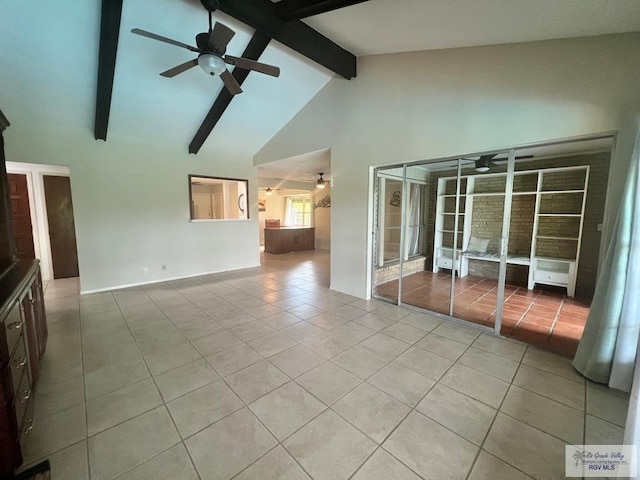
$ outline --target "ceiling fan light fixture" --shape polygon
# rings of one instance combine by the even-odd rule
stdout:
[[[321,177],[317,180],[316,185],[318,189],[324,189],[326,186],[326,182],[323,178],[324,173],[319,173],[319,177]]]
[[[269,196],[273,193],[273,190],[269,187],[267,187],[265,191],[266,195]]]
[[[490,170],[491,156],[482,156],[477,160],[475,162],[475,169],[477,172],[484,173],[488,172]]]
[[[198,56],[198,65],[207,73],[213,76],[218,76],[223,73],[226,69],[226,65],[224,61],[220,56],[213,54],[207,53],[203,53]]]

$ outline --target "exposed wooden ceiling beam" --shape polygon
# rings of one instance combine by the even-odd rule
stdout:
[[[276,4],[276,13],[282,18],[286,20],[302,19],[307,17],[324,13],[361,3],[369,0],[282,0]]]
[[[221,91],[189,146],[189,153],[196,154],[199,150],[233,99],[234,95],[230,94],[227,88],[223,87]],[[256,30],[248,45],[243,53],[242,57],[257,61],[266,48],[270,41],[271,37]],[[238,68],[234,68],[231,73],[240,86],[249,75],[250,70]]]
[[[276,11],[276,5],[269,0],[220,0],[220,10],[278,41],[308,58],[347,79],[356,77],[356,57],[315,30],[299,20],[286,21],[281,18]]]
[[[96,108],[95,117],[95,140],[101,139],[106,141],[115,69],[123,0],[102,0],[101,22],[99,56]]]
[[[220,0],[220,10],[257,30],[244,56],[257,60],[270,40],[274,39],[348,80],[356,76],[356,57],[304,23],[299,20],[284,21],[276,12],[276,5],[269,0]],[[102,0],[101,26],[95,124],[95,138],[106,141],[115,70],[119,34],[123,0]],[[196,153],[200,148],[233,98],[224,88],[189,146],[189,153]],[[232,73],[240,85],[249,72],[242,69],[235,69]],[[250,46],[254,52],[255,58],[249,55]],[[258,47],[261,42],[266,42],[261,51]]]

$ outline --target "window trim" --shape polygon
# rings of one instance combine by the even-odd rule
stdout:
[[[312,228],[313,220],[313,199],[311,193],[307,193],[303,194],[295,194],[286,196],[285,205],[285,213],[284,217],[286,221],[287,215],[287,202],[290,198],[293,203],[293,199],[301,199],[303,204],[303,209],[302,213],[303,223],[300,225],[291,225],[285,224],[284,227],[297,228]],[[309,220],[309,224],[307,225],[304,224],[305,213],[304,208],[305,204],[308,204],[309,208],[308,216]]]
[[[228,222],[244,222],[253,220],[250,214],[250,206],[251,206],[249,194],[249,179],[224,177],[207,175],[193,174],[188,174],[188,194],[189,216],[189,221],[192,223]],[[241,182],[245,183],[246,197],[245,207],[246,211],[246,218],[211,219],[200,219],[194,218],[193,203],[192,178],[200,178],[216,180]]]

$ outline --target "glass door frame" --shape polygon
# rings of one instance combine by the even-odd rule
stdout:
[[[503,211],[503,220],[500,244],[500,260],[495,324],[493,329],[475,323],[476,328],[492,331],[499,336],[501,330],[506,281],[507,260],[512,201],[513,197],[513,183],[515,168],[515,157],[517,151],[539,147],[549,147],[569,143],[612,138],[611,157],[615,156],[618,135],[616,131],[605,131],[591,134],[554,139],[487,151],[439,158],[423,161],[417,161],[381,166],[373,168],[374,188],[373,216],[375,216],[372,248],[375,248],[375,241],[377,233],[377,211],[379,198],[377,190],[378,171],[396,168],[403,168],[403,192],[406,179],[406,168],[411,166],[436,164],[441,162],[458,160],[458,167],[456,197],[456,213],[459,205],[460,189],[460,159],[465,158],[491,154],[498,152],[503,153],[508,152],[507,175],[507,184],[505,188],[505,199]],[[431,311],[402,302],[401,292],[402,280],[402,271],[404,259],[404,243],[401,239],[400,252],[400,274],[398,286],[398,300],[394,301],[375,294],[375,268],[371,268],[370,280],[372,298],[430,314],[439,317],[444,317],[458,323],[470,324],[470,322],[452,316],[451,307],[454,303],[450,301],[450,315],[443,314]],[[377,260],[377,252],[373,249],[371,267],[375,267]],[[609,188],[608,190],[604,217],[606,225],[609,199]],[[401,237],[405,235],[405,215],[402,215]],[[600,252],[600,262],[603,257],[603,241]],[[452,252],[452,260],[455,260],[455,252]],[[454,280],[452,275],[452,286]]]
[[[374,169],[374,229],[373,233],[375,247],[372,257],[372,269],[371,274],[372,298],[405,307],[428,312],[432,315],[444,317],[457,323],[470,324],[482,330],[489,331],[499,335],[501,330],[506,280],[507,252],[511,207],[511,199],[513,184],[513,174],[515,162],[515,149],[499,150],[498,154],[508,152],[508,159],[507,182],[505,190],[505,199],[503,207],[503,218],[500,245],[499,275],[497,288],[496,319],[493,328],[470,322],[454,316],[455,292],[455,269],[458,246],[458,235],[453,234],[452,263],[452,271],[449,300],[449,310],[448,314],[429,310],[406,303],[402,301],[403,277],[404,264],[406,255],[406,248],[408,196],[410,180],[407,175],[407,168],[413,166],[426,166],[446,162],[456,161],[456,184],[455,201],[454,232],[458,231],[460,217],[459,213],[462,194],[461,190],[463,158],[477,156],[477,154],[419,162],[406,163],[401,165],[380,166]],[[375,294],[375,268],[380,263],[380,250],[381,228],[380,224],[381,196],[384,192],[381,186],[381,180],[385,178],[383,171],[402,167],[402,186],[398,284],[397,301]]]

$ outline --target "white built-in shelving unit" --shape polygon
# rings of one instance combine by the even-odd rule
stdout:
[[[506,254],[506,264],[529,266],[528,288],[533,289],[536,283],[565,287],[569,296],[574,297],[578,262],[582,238],[589,171],[589,166],[573,166],[514,172],[512,197],[523,195],[535,196],[535,204],[530,253]],[[506,180],[507,173],[490,173],[478,175],[469,175],[460,177],[460,194],[456,195],[457,177],[438,178],[434,242],[433,271],[437,273],[441,269],[454,269],[461,278],[469,274],[469,260],[500,262],[499,252],[473,252],[468,249],[471,236],[474,200],[479,197],[506,196],[505,188],[500,186],[502,177]],[[499,244],[502,231],[492,232],[493,245]]]

